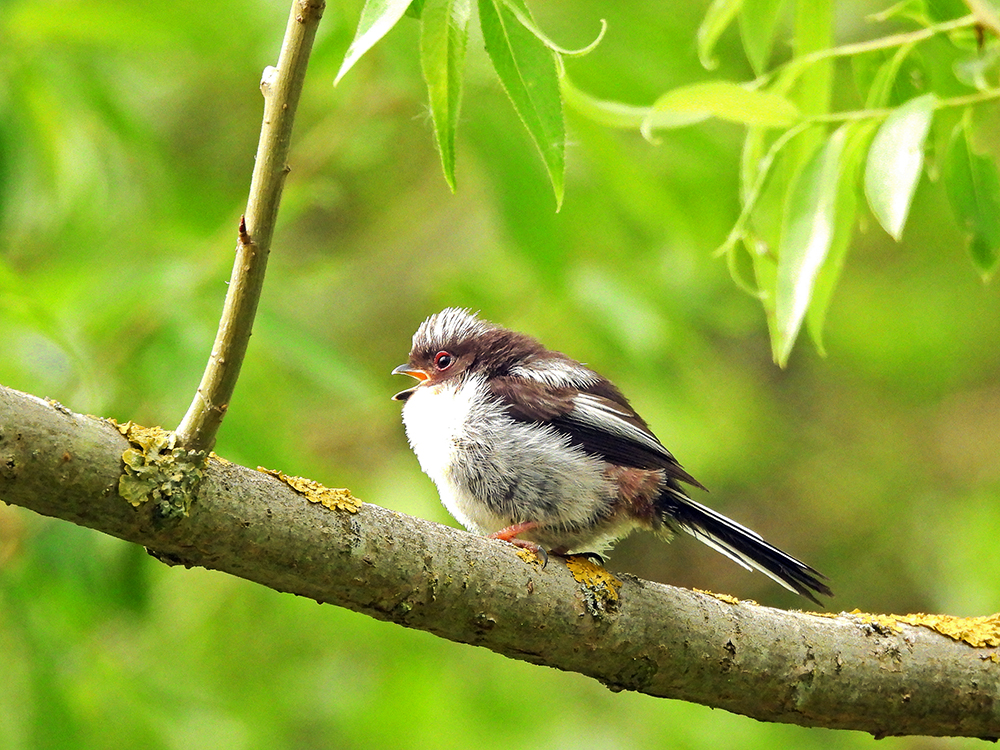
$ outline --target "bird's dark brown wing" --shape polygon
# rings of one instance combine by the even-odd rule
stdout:
[[[702,485],[682,468],[675,458],[658,440],[616,387],[604,379],[581,380],[579,386],[556,386],[525,377],[494,377],[489,380],[493,395],[507,407],[508,413],[515,420],[549,425],[566,436],[586,451],[616,465],[647,469],[663,469],[668,477],[704,489]]]

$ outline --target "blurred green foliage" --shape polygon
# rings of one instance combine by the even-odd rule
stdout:
[[[470,36],[453,197],[441,174],[418,56],[419,28],[407,17],[332,88],[360,14],[361,1],[330,4],[320,29],[297,123],[282,211],[254,339],[216,451],[237,463],[271,466],[351,489],[365,501],[451,523],[406,445],[392,393],[404,387],[387,373],[404,359],[418,321],[447,305],[467,305],[583,360],[614,379],[689,470],[712,490],[709,502],[830,575],[836,595],[831,609],[986,615],[1000,603],[1000,289],[980,282],[939,182],[920,182],[901,245],[875,227],[856,235],[826,320],[826,359],[800,344],[784,372],[774,367],[760,303],[735,288],[724,263],[712,257],[739,213],[740,127],[714,122],[663,133],[654,147],[633,133],[609,131],[567,111],[566,201],[557,215],[544,167],[490,70],[480,37]],[[0,504],[0,747],[8,748],[576,747],[860,747],[874,743],[865,735],[766,725],[701,707],[608,691],[589,679],[539,668],[204,571],[166,568],[132,545]],[[288,8],[273,2],[134,4],[5,0],[0,15],[0,382],[91,413],[174,427],[191,399],[214,336],[260,126],[260,71],[275,60]],[[588,44],[604,16],[609,32],[593,54],[566,62],[575,83],[595,96],[643,105],[671,88],[704,80],[696,36],[706,5],[580,1],[533,7],[539,27],[567,46]],[[722,591],[780,606],[804,603],[689,539],[668,546],[637,536],[620,544],[611,568],[670,583]],[[719,79],[747,80],[753,75],[734,26],[715,45]],[[837,41],[865,37],[867,6],[838,5]],[[886,739],[885,748],[978,747],[972,740]],[[850,66],[836,67],[835,94],[852,86]],[[929,136],[943,154],[952,130]],[[788,44],[779,40],[772,55],[787,59]]]

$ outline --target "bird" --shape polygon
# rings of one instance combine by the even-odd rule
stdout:
[[[555,554],[604,554],[616,541],[638,529],[649,530],[668,540],[682,530],[748,569],[759,570],[784,587],[821,605],[815,594],[833,595],[820,572],[762,539],[761,535],[691,498],[682,485],[705,489],[665,448],[614,383],[561,352],[549,349],[532,337],[484,320],[467,308],[449,307],[425,319],[414,333],[408,361],[391,372],[414,377],[419,383],[392,396],[403,403],[402,417],[408,441],[422,469],[435,483],[444,506],[468,531],[531,549],[547,560],[546,550]]]

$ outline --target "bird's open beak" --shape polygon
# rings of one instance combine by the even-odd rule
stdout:
[[[403,364],[395,368],[391,374],[401,374],[408,375],[422,382],[428,379],[429,375],[422,369],[414,368],[407,364]],[[412,388],[399,392],[392,397],[393,400],[406,401],[412,394],[418,385]]]

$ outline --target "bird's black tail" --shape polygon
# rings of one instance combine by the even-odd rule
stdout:
[[[748,569],[759,570],[786,588],[822,605],[813,592],[832,597],[832,591],[821,579],[826,577],[806,564],[768,543],[757,533],[676,491],[667,490],[661,498],[664,520],[670,526],[681,529]]]

